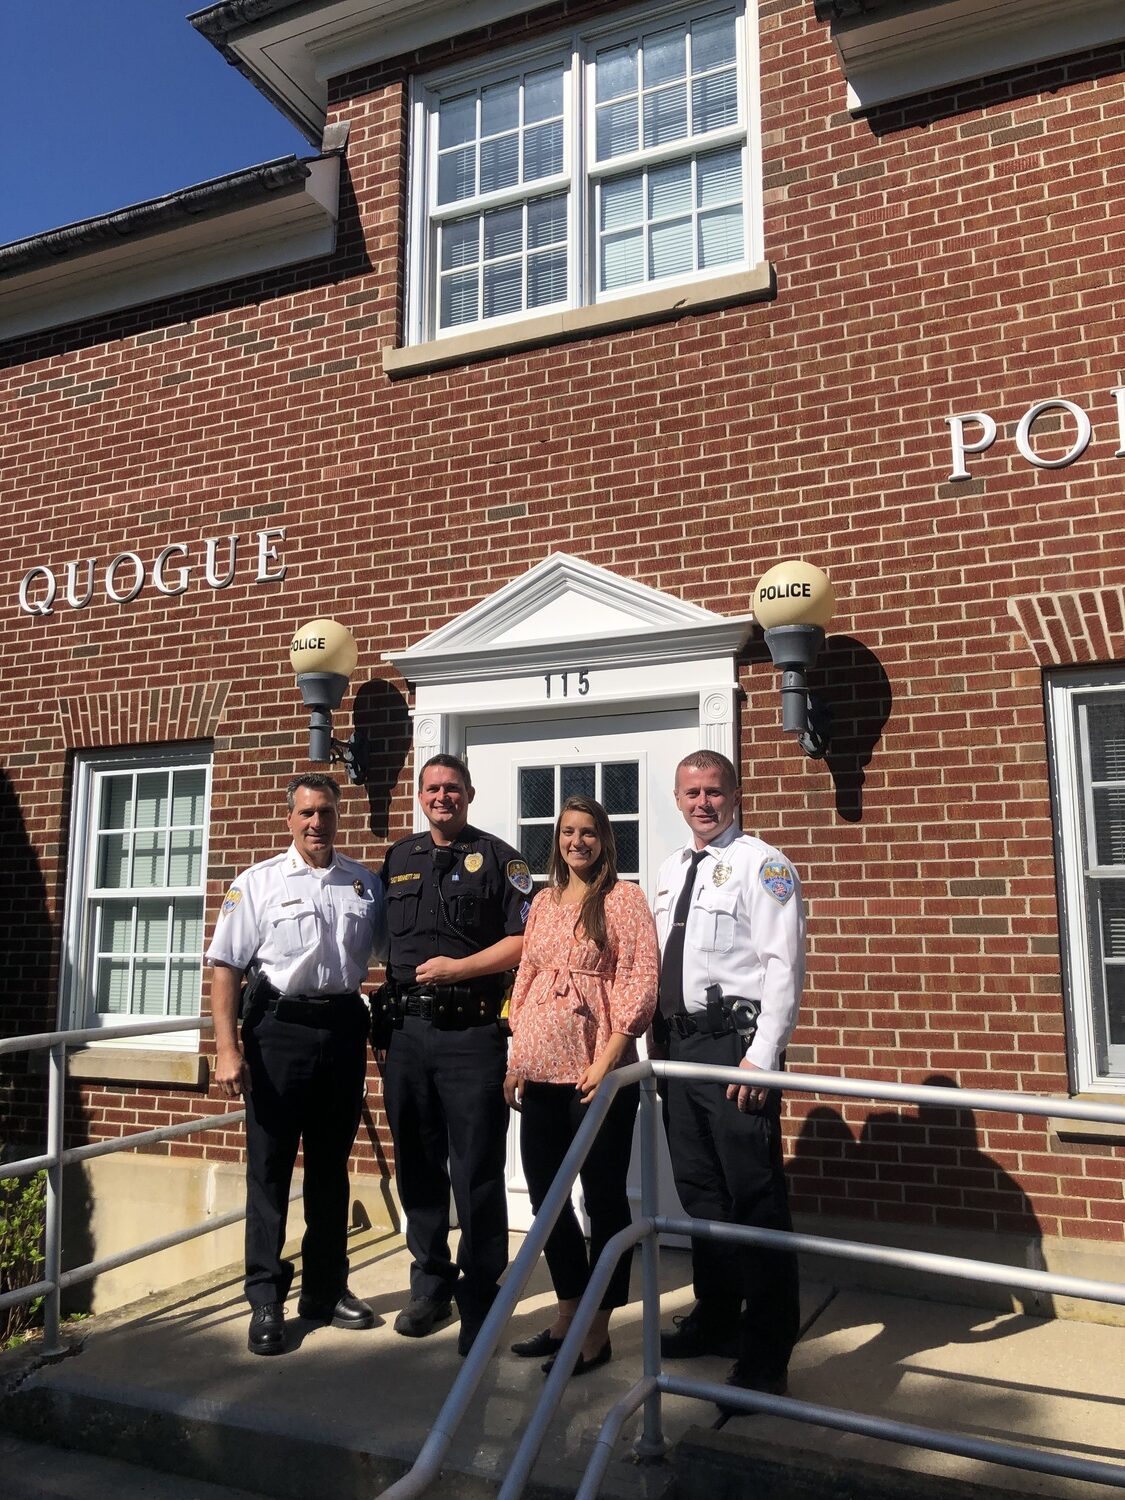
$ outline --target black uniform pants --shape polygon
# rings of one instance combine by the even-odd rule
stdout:
[[[496,1024],[442,1031],[421,1018],[408,1016],[391,1038],[384,1075],[384,1102],[394,1142],[397,1187],[407,1221],[406,1236],[411,1255],[411,1298],[456,1296],[463,1315],[483,1315],[495,1297],[497,1282],[508,1263],[508,1229],[505,1174],[508,1109],[502,1093],[506,1066],[506,1041]],[[451,1186],[461,1235],[455,1267],[449,1248],[449,1207]]]
[[[271,1011],[253,1011],[242,1028],[244,1054],[249,1067],[251,1090],[246,1098],[247,1124],[246,1296],[253,1308],[286,1299],[294,1275],[294,1265],[282,1258],[292,1174],[299,1145],[304,1144],[304,1230],[301,1292],[318,1301],[333,1302],[344,1292],[348,1278],[347,1237],[350,1190],[348,1163],[358,1126],[364,1090],[369,1024],[367,1009],[357,995],[353,1005],[335,1002],[324,1026],[279,1020]]]
[[[580,1173],[586,1212],[590,1221],[589,1255],[585,1238],[572,1204],[568,1200],[543,1250],[557,1297],[565,1301],[582,1297],[591,1271],[609,1240],[632,1222],[626,1187],[634,1123],[639,1104],[640,1086],[635,1084],[619,1089]],[[527,1082],[523,1087],[520,1142],[523,1166],[533,1210],[537,1214],[588,1110],[573,1084]],[[622,1306],[628,1301],[632,1250],[620,1259],[600,1305],[603,1310]]]
[[[724,1088],[716,1083],[666,1079],[664,1111],[674,1177],[683,1206],[690,1217],[786,1231],[792,1227],[782,1161],[779,1096],[776,1091],[760,1113],[741,1113]],[[799,1332],[800,1318],[797,1255],[750,1246],[736,1247],[700,1239],[693,1241],[693,1286],[704,1318],[714,1318],[717,1327],[728,1327],[745,1301],[740,1327],[740,1359],[770,1378],[784,1373]],[[680,1037],[670,1036],[670,1060],[730,1067],[739,1065],[745,1049],[737,1035]]]

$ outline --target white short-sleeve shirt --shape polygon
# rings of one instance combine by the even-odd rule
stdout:
[[[732,826],[706,846],[704,859],[700,862],[684,932],[683,993],[687,1012],[704,1012],[706,988],[717,983],[726,995],[760,999],[761,1011],[756,1035],[745,1053],[749,1061],[765,1069],[775,1069],[796,1023],[805,970],[805,915],[799,878],[791,863],[776,848]],[[653,908],[662,952],[695,845],[689,843],[666,859],[659,870]]]
[[[377,877],[359,863],[334,851],[331,864],[323,869],[307,864],[293,845],[284,853],[253,866],[235,878],[224,899],[205,961],[244,971],[253,963],[278,992],[289,995],[342,994],[357,989],[367,975],[372,953],[386,943],[383,889]]]

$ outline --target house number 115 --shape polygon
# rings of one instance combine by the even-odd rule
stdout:
[[[575,673],[546,674],[544,679],[546,688],[545,696],[549,700],[552,696],[552,683],[557,680],[561,685],[561,697],[568,697],[571,678],[577,677],[577,694],[584,697],[589,691],[589,679],[587,671],[583,670]]]

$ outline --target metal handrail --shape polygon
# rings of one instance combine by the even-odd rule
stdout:
[[[576,1177],[617,1088],[641,1080],[641,1217],[609,1241],[598,1261],[513,1458],[497,1500],[514,1500],[521,1495],[616,1263],[623,1251],[639,1242],[642,1246],[643,1326],[643,1376],[607,1416],[578,1494],[579,1500],[594,1500],[624,1420],[643,1404],[646,1416],[634,1450],[640,1458],[657,1458],[667,1450],[661,1426],[661,1393],[688,1396],[750,1411],[763,1410],[820,1425],[1051,1474],[1095,1481],[1125,1489],[1125,1467],[954,1434],[809,1403],[664,1375],[660,1367],[658,1248],[661,1233],[690,1234],[739,1243],[764,1243],[776,1248],[813,1250],[845,1259],[891,1265],[1125,1305],[1125,1285],[1012,1267],[931,1252],[899,1250],[824,1237],[660,1215],[656,1149],[660,1120],[655,1083],[665,1077],[712,1081],[716,1086],[746,1083],[745,1070],[650,1060],[611,1073],[600,1087],[470,1353],[410,1471],[382,1492],[382,1500],[405,1500],[422,1494],[436,1478],[454,1435]],[[792,1091],[1125,1124],[1125,1106],[935,1085],[909,1085],[755,1070],[755,1083]]]
[[[62,1249],[61,1221],[64,1168],[72,1163],[212,1129],[226,1129],[245,1120],[246,1109],[231,1110],[80,1147],[64,1149],[64,1113],[67,1060],[70,1049],[94,1041],[134,1038],[169,1032],[208,1030],[212,1024],[210,1017],[197,1016],[151,1021],[140,1026],[131,1024],[34,1034],[0,1039],[0,1055],[39,1051],[49,1052],[46,1153],[0,1164],[0,1177],[23,1177],[45,1169],[47,1176],[44,1273],[42,1280],[0,1295],[0,1309],[44,1297],[43,1353],[56,1354],[64,1349],[60,1335],[62,1291],[99,1274],[245,1219],[245,1207],[237,1209],[64,1272],[61,1267]],[[297,1188],[289,1201],[300,1196]]]

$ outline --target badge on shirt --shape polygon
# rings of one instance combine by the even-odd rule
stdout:
[[[795,881],[793,873],[787,864],[767,861],[760,866],[759,877],[762,886],[770,896],[783,905],[789,900],[795,890]]]
[[[474,874],[481,869],[484,861],[483,856],[480,852],[473,852],[466,855],[464,862],[464,868],[469,874]]]
[[[362,896],[365,894],[362,880],[356,879],[353,883],[353,889],[357,895]]]
[[[720,887],[726,883],[732,873],[732,869],[730,865],[719,864],[714,869],[712,875],[712,882],[714,886]]]
[[[222,903],[221,910],[221,915],[228,915],[233,912],[242,899],[242,894],[237,887],[232,886],[228,891]]]
[[[507,863],[506,870],[506,875],[509,882],[518,892],[524,895],[530,895],[534,888],[534,883],[527,863],[522,860],[512,860]]]

